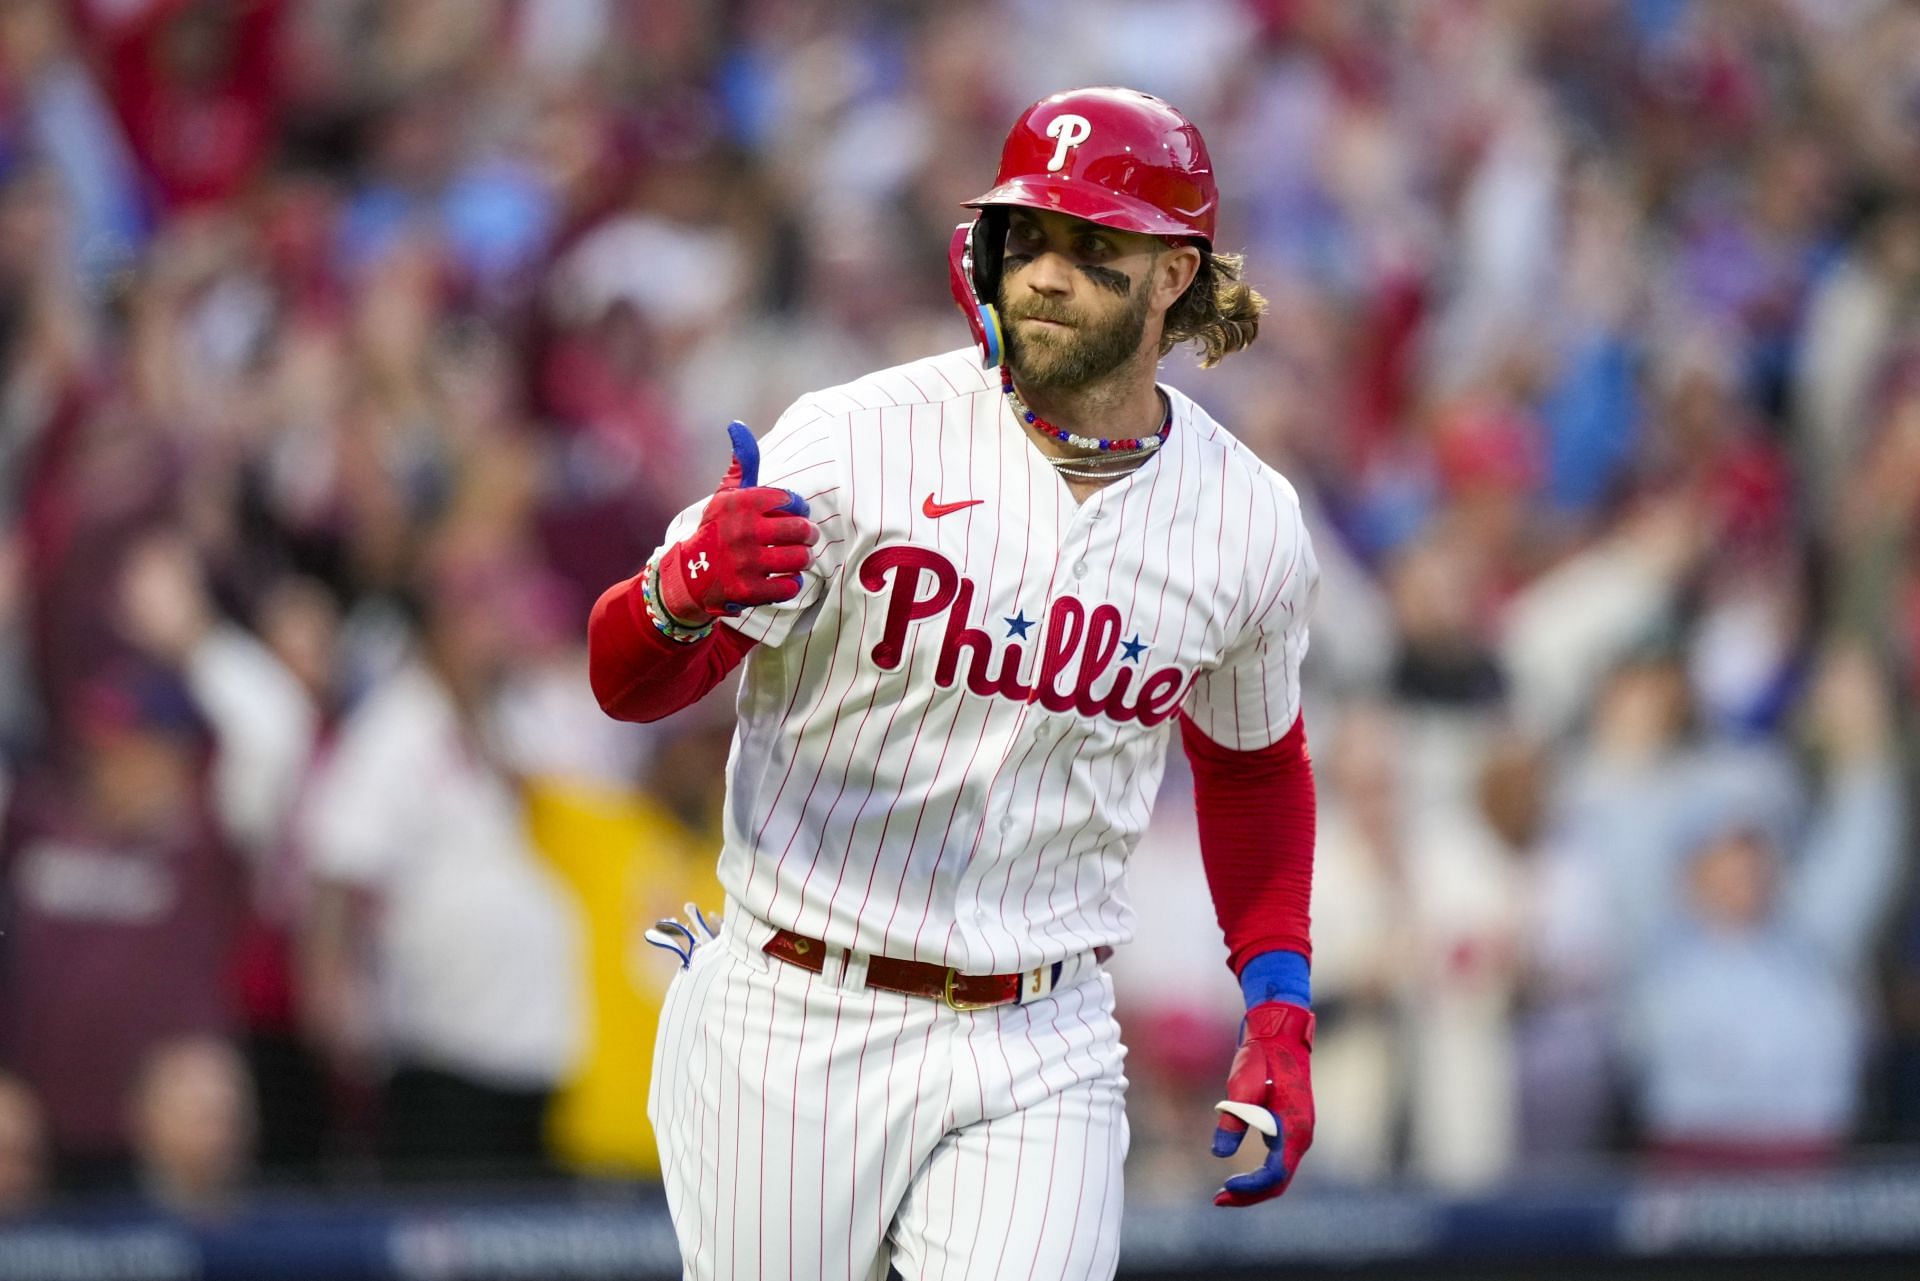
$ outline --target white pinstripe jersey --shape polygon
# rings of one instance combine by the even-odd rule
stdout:
[[[914,362],[799,399],[763,440],[760,482],[803,494],[823,534],[799,598],[725,621],[761,643],[746,657],[730,766],[721,879],[729,894],[761,918],[843,948],[955,966],[969,974],[1026,970],[1132,935],[1123,866],[1148,818],[1178,710],[1225,747],[1254,750],[1282,737],[1299,713],[1299,672],[1318,572],[1292,487],[1184,396],[1168,388],[1174,423],[1166,445],[1145,466],[1078,503],[1016,421],[997,380],[969,349]],[[667,544],[691,533],[704,501],[673,522]]]

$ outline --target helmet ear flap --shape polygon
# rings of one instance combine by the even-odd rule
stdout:
[[[976,217],[969,234],[969,254],[971,266],[971,281],[975,296],[980,303],[990,306],[997,305],[1006,240],[1008,217],[1003,208],[987,207]]]
[[[993,368],[1004,360],[1004,343],[996,304],[998,295],[1005,239],[1006,215],[998,210],[985,210],[970,224],[956,226],[949,249],[950,286],[955,301],[967,319],[986,367]]]

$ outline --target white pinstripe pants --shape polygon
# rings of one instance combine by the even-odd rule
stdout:
[[[1117,1266],[1123,1161],[1128,1144],[1123,1057],[1109,979],[1089,957],[1073,963],[1050,996],[979,1012],[957,1012],[934,1000],[867,990],[860,961],[815,975],[758,951],[771,930],[731,903],[720,941],[701,947],[671,986],[661,1020],[649,1106],[687,1279],[883,1280],[890,1263],[911,1281],[1111,1279]]]

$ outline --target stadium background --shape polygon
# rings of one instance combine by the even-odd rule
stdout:
[[[1114,962],[1132,1057],[1126,1275],[1529,1276],[1871,1276],[1920,1248],[1920,920],[1911,886],[1912,682],[1920,637],[1920,5],[1889,0],[869,0],[9,0],[0,7],[0,724],[8,811],[0,840],[0,1277],[640,1277],[675,1273],[642,1110],[652,1015],[673,963],[637,935],[688,898],[707,901],[730,704],[723,694],[656,728],[614,726],[590,702],[581,645],[585,608],[720,471],[730,417],[765,427],[798,392],[964,342],[940,260],[961,200],[987,184],[1006,123],[1038,94],[1083,83],[1129,83],[1181,104],[1209,137],[1223,191],[1222,238],[1274,304],[1254,351],[1204,373],[1176,353],[1167,374],[1300,486],[1326,574],[1306,680],[1323,806],[1316,935],[1319,1137],[1293,1195],[1235,1218],[1203,1208],[1220,1175],[1204,1146],[1236,1024],[1177,759],[1134,877],[1141,939]]]

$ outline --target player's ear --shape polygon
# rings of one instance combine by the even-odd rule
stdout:
[[[1172,307],[1186,291],[1197,275],[1201,262],[1201,251],[1191,244],[1183,243],[1169,246],[1158,254],[1151,269],[1153,290],[1152,305],[1156,310],[1164,310]]]

